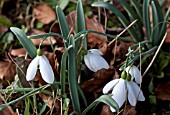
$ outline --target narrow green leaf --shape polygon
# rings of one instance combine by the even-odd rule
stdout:
[[[122,24],[126,27],[130,24],[130,23],[122,13],[122,12],[113,5],[110,4],[106,2],[96,2],[92,4],[92,6],[99,7],[103,7],[107,9],[112,11],[115,15],[117,15]],[[131,35],[136,41],[140,41],[136,32],[133,28],[129,28],[128,31]]]
[[[8,106],[17,102],[27,97],[32,95],[33,94],[38,93],[36,92],[40,92],[44,89],[50,86],[50,84],[46,84],[48,85],[45,85],[41,87],[31,91],[20,97],[16,99],[9,102],[10,103],[2,104],[0,106],[0,111],[1,111]]]
[[[168,0],[161,0],[160,7],[162,8],[166,5],[167,1]]]
[[[160,33],[159,37],[162,38],[163,38],[163,37],[165,34],[166,30],[166,26],[168,21],[167,21],[170,14],[170,9],[169,7],[164,18],[164,21],[162,25],[161,29],[159,33]]]
[[[67,40],[67,36],[68,38],[69,32],[70,30],[67,22],[64,14],[62,10],[59,6],[56,6],[56,11],[58,19],[61,32],[64,38],[63,40],[64,42],[65,47],[69,46],[68,45]]]
[[[46,108],[49,101],[50,101],[50,96],[48,99],[43,105],[40,111],[39,115],[42,115]],[[25,114],[23,115],[27,115],[29,114]]]
[[[67,5],[68,5],[69,1],[70,0],[59,0],[58,3],[59,6],[63,11]]]
[[[27,51],[30,57],[32,58],[36,57],[37,53],[36,55],[37,49],[30,39],[28,39],[26,34],[20,29],[15,27],[12,27],[10,28],[11,30],[16,36],[22,45]]]
[[[79,38],[82,34],[92,33],[96,33],[97,34],[106,36],[111,38],[115,38],[116,36],[110,34],[106,34],[101,32],[99,32],[92,30],[84,30],[86,31],[82,31],[78,33],[75,35],[75,39]],[[132,42],[133,43],[138,43],[136,41],[130,38],[123,37],[119,37],[118,39],[124,41]]]
[[[141,21],[142,21],[142,11],[140,5],[140,3],[138,1],[134,0],[130,0],[131,2],[134,6],[134,8],[135,8],[138,15]]]
[[[118,2],[120,2],[127,12],[129,16],[132,21],[137,19],[138,20],[134,25],[136,26],[136,30],[134,27],[134,30],[138,31],[139,35],[138,38],[141,40],[139,41],[143,41],[143,34],[142,25],[141,25],[139,16],[137,15],[129,4],[130,3],[128,3],[124,0],[118,0]]]
[[[164,17],[163,16],[163,12],[161,11],[163,11],[158,1],[159,0],[154,0],[151,2],[154,2],[154,4],[157,10],[157,14],[158,16],[159,22],[163,21]]]
[[[152,0],[151,5],[152,9],[152,13],[153,27],[151,37],[152,45],[155,46],[159,44],[160,42],[159,33],[160,35],[159,30],[159,25],[157,25],[159,22],[157,10],[154,2]]]
[[[86,29],[86,22],[85,21],[83,8],[81,0],[79,0],[77,4],[76,14],[77,12],[76,17],[76,27],[77,33],[81,31],[87,30]],[[87,40],[88,39],[84,38],[84,48],[87,49]],[[83,40],[80,39],[78,44],[76,45],[79,47],[80,47],[82,42],[81,41]]]
[[[70,37],[69,45],[70,45],[74,46],[69,50],[68,55],[68,80],[69,84],[70,92],[71,97],[74,109],[76,112],[81,113],[80,105],[79,101],[78,88],[78,82],[77,84],[78,78],[78,70],[75,68],[77,68],[76,65],[77,67],[76,60],[76,51],[75,44],[75,40],[72,34]]]
[[[150,25],[150,19],[149,15],[150,17],[149,10],[149,6],[150,0],[144,0],[143,5],[143,23],[145,27],[146,31],[146,35],[148,40],[150,39],[151,28]]]
[[[31,113],[29,112],[30,106],[30,101],[28,99],[26,102],[25,112],[24,110],[24,115],[29,115]]]
[[[113,98],[109,95],[103,95],[98,98],[85,109],[82,113],[82,115],[86,115],[86,114],[89,110],[97,105],[101,102],[102,102],[112,107],[118,112],[119,112],[119,107],[115,100],[113,100]]]
[[[85,106],[86,108],[87,106],[87,101],[83,91],[79,85],[78,86],[78,90],[81,97]]]
[[[60,80],[61,84],[61,90],[63,92],[61,92],[63,96],[65,93],[65,88],[66,82],[65,84],[66,74],[66,64],[68,53],[68,51],[74,46],[70,45],[65,51],[62,56],[61,63],[60,74],[60,78],[61,82]]]
[[[42,34],[36,35],[32,35],[27,37],[30,39],[32,39],[45,38],[51,36],[53,36],[60,37],[64,39],[64,37],[60,34],[51,32],[49,33]]]

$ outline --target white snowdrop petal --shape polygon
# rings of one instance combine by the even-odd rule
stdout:
[[[124,80],[120,78],[119,82],[117,84],[114,88],[112,92],[113,96],[112,97],[117,103],[119,106],[119,108],[122,106],[126,99],[126,91],[125,84],[125,80]]]
[[[141,82],[140,73],[139,69],[135,66],[132,66],[132,69],[133,73],[136,83],[140,84]]]
[[[90,52],[95,55],[102,55],[102,52],[100,50],[96,49],[91,49],[87,52]]]
[[[54,74],[51,66],[48,60],[45,56],[40,56],[39,64],[40,66],[40,72],[42,77],[45,82],[50,83],[50,84],[54,82]]]
[[[131,66],[129,66],[126,68],[126,72],[130,74],[131,76],[131,80],[135,79],[134,78],[133,72],[131,70]]]
[[[125,82],[127,83],[128,97],[128,100],[131,105],[134,106],[136,105],[137,99],[137,98],[134,91],[132,87],[134,86],[131,86],[130,82],[129,81]],[[131,82],[133,82],[132,80]]]
[[[114,86],[118,83],[119,79],[115,79],[111,81],[106,84],[103,89],[103,93],[105,94],[109,92],[109,91],[113,89]]]
[[[90,58],[90,62],[93,67],[95,70],[95,72],[103,68],[108,69],[109,69],[109,65],[108,64],[104,58],[98,55],[92,55]]]
[[[114,108],[110,107],[110,109],[112,112],[116,112],[116,110]]]
[[[130,84],[132,88],[133,89],[137,99],[137,95],[138,97],[138,101],[145,101],[145,98],[143,94],[142,90],[140,90],[140,87],[134,82],[130,82]]]
[[[29,65],[27,69],[26,76],[26,80],[29,81],[33,80],[36,74],[38,65],[39,65],[39,57],[37,57],[39,56],[35,57]]]
[[[96,71],[93,67],[90,62],[90,58],[92,54],[88,54],[84,56],[84,61],[86,65],[91,71],[96,72]]]

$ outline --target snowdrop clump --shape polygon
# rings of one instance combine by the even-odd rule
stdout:
[[[126,71],[123,71],[121,75],[121,78],[119,79],[115,79],[106,84],[103,89],[103,93],[105,94],[112,90],[112,98],[116,101],[119,106],[119,108],[123,105],[126,99],[127,96],[129,103],[132,105],[130,106],[135,106],[138,100],[139,101],[144,101],[145,99],[145,98],[142,91],[141,91],[139,86],[136,84],[139,83],[141,83],[140,76],[140,72],[136,66],[132,66],[131,68],[130,66],[126,68]],[[110,107],[110,108],[112,112],[116,112],[116,110],[114,108]],[[135,81],[137,81],[137,83],[132,80],[135,78]]]
[[[54,81],[54,74],[51,66],[48,60],[42,53],[40,49],[37,50],[37,55],[32,61],[28,67],[27,70],[26,77],[27,81],[29,81],[33,80],[36,74],[38,67],[39,65],[40,72],[42,77],[45,82],[52,84]]]
[[[84,61],[86,65],[91,71],[95,72],[103,68],[108,69],[109,69],[109,66],[105,59],[101,56],[102,54],[102,52],[100,50],[96,49],[90,49],[92,50],[88,50],[86,54],[84,56]]]

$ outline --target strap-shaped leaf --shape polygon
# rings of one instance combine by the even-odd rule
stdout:
[[[66,81],[65,83],[66,75],[66,67],[67,63],[66,65],[67,60],[68,52],[72,47],[72,45],[70,45],[65,51],[62,56],[61,65],[60,72],[60,76],[61,88],[61,92],[63,96],[65,93],[65,89]]]
[[[32,58],[36,57],[37,53],[36,55],[37,49],[30,39],[28,39],[26,34],[20,29],[15,27],[12,27],[10,28],[11,30],[16,36],[22,45],[27,51],[30,57]]]
[[[115,6],[110,4],[107,2],[96,2],[92,4],[92,6],[99,7],[103,7],[107,9],[112,11],[115,15],[117,15],[122,24],[126,27],[131,23],[126,19],[126,18],[121,12],[120,10],[115,7]],[[136,32],[133,28],[129,28],[128,31],[131,35],[136,41],[140,41],[138,38],[138,36]]]
[[[145,27],[146,31],[146,35],[148,40],[150,39],[151,28],[150,25],[150,19],[149,15],[150,17],[149,10],[149,6],[150,0],[144,0],[143,5],[143,23]]]
[[[162,25],[161,29],[159,33],[160,33],[159,35],[160,39],[161,37],[162,39],[165,34],[166,30],[166,26],[168,18],[170,14],[170,9],[169,7],[164,18],[164,21]]]
[[[151,4],[152,10],[152,14],[153,26],[151,38],[153,46],[154,46],[158,45],[160,41],[159,34],[160,34],[159,31],[159,25],[158,24],[159,22],[157,10],[154,2],[152,0]]]
[[[129,16],[132,21],[137,19],[138,20],[134,25],[136,26],[136,30],[134,27],[135,30],[139,32],[139,36],[138,37],[140,40],[141,42],[143,39],[143,33],[142,26],[140,22],[140,18],[139,17],[128,3],[124,0],[118,0],[118,2],[120,2],[127,12]]]
[[[81,0],[79,0],[77,5],[76,14],[77,12],[76,17],[76,29],[77,33],[82,31],[86,30],[86,21],[85,21],[83,8]],[[87,49],[87,41],[85,36],[84,41],[84,48]],[[83,40],[80,39],[77,45],[79,49],[79,47],[80,47],[82,42],[81,41]]]
[[[70,30],[67,22],[64,14],[62,10],[58,5],[56,8],[56,11],[59,23],[60,29],[61,32],[64,38],[63,40],[64,42],[65,47],[69,46],[68,45],[67,40],[67,36],[68,38],[69,32]]]
[[[75,40],[73,36],[74,35],[71,35],[69,41],[69,45],[70,45],[74,46],[69,50],[68,55],[68,80],[70,91],[70,93],[74,109],[74,111],[78,112],[79,113],[81,112],[79,100],[78,89],[78,82],[77,84],[78,78],[78,71],[76,65],[77,67],[76,60],[76,51],[75,44]]]
[[[98,98],[87,107],[82,113],[82,115],[86,115],[86,114],[91,108],[95,107],[101,102],[102,102],[112,107],[118,112],[119,111],[119,107],[115,100],[110,96],[112,95],[103,95]]]
[[[134,6],[134,8],[135,8],[137,13],[140,18],[141,22],[142,20],[142,11],[140,5],[140,3],[138,1],[134,0],[130,0],[131,2]]]

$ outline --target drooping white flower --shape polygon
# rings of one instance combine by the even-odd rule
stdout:
[[[105,94],[112,90],[112,94],[113,94],[112,98],[116,101],[119,106],[119,108],[123,105],[126,99],[126,93],[128,96],[128,100],[131,105],[134,106],[136,105],[137,100],[140,101],[144,101],[145,99],[145,98],[142,91],[141,91],[139,87],[136,83],[132,81],[128,81],[125,79],[119,78],[121,79],[116,79],[111,81],[105,85],[103,89],[103,93]],[[116,110],[114,108],[110,107],[110,108],[112,112],[116,112]]]
[[[136,66],[132,65],[134,66],[129,66],[126,68],[126,72],[130,74],[132,78],[131,79],[131,80],[135,79],[135,82],[139,84],[141,83],[142,79],[140,77],[140,71],[139,70]]]
[[[38,67],[39,65],[40,72],[42,77],[45,82],[50,83],[50,84],[54,82],[54,74],[51,66],[47,58],[43,55],[37,55],[32,61],[28,67],[27,70],[26,77],[27,81],[29,81],[33,80],[36,74]]]
[[[102,54],[102,52],[100,50],[96,49],[92,49],[87,51],[89,52],[85,55],[84,56],[84,60],[86,65],[91,71],[95,72],[103,68],[108,69],[109,67],[109,66],[105,59],[101,56]]]

